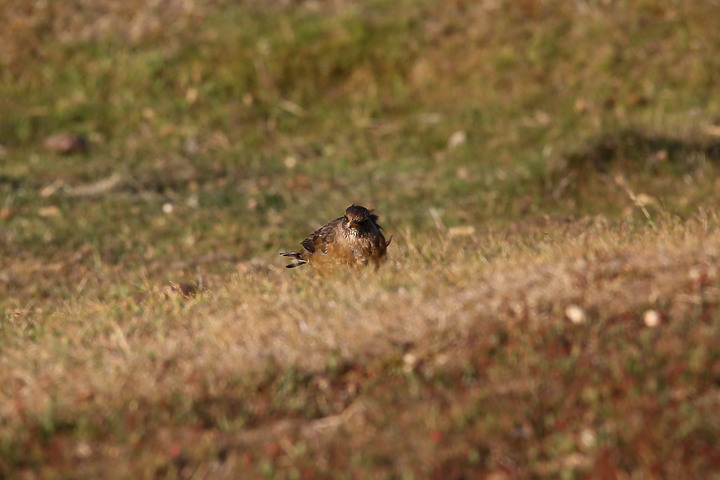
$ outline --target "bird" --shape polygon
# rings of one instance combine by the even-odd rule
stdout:
[[[344,215],[333,220],[306,237],[301,243],[302,248],[296,251],[286,252],[281,252],[280,255],[296,259],[288,264],[285,268],[293,268],[306,264],[315,267],[325,268],[329,266],[344,265],[355,267],[365,266],[372,263],[377,269],[386,259],[387,248],[393,239],[386,240],[382,232],[382,228],[377,222],[378,216],[363,206],[352,204],[345,211]]]

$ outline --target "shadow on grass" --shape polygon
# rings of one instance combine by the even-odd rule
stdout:
[[[617,133],[604,135],[588,142],[587,146],[567,156],[567,165],[571,170],[587,172],[588,168],[598,172],[604,173],[616,168],[627,170],[647,169],[653,172],[660,170],[665,171],[665,165],[677,173],[683,173],[694,168],[704,161],[720,163],[720,142],[707,140],[674,138],[662,135],[650,134],[635,130],[626,130]]]

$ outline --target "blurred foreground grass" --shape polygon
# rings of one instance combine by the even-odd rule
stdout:
[[[13,2],[0,0],[6,27],[0,30],[0,289],[2,369],[0,477],[98,477],[109,471],[126,478],[223,476],[350,477],[622,478],[628,476],[707,478],[720,464],[717,422],[707,421],[718,402],[717,228],[720,97],[720,42],[714,2],[369,1],[239,2]],[[379,272],[319,279],[309,271],[285,272],[275,255],[354,202],[377,208],[387,232],[396,236],[390,264]],[[44,138],[60,131],[87,137],[88,152],[64,156],[43,148]],[[199,277],[208,287],[194,300],[165,294],[168,281],[193,282]]]

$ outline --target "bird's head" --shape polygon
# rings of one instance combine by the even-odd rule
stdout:
[[[344,218],[343,219],[343,224],[352,229],[358,229],[362,228],[368,224],[372,217],[372,212],[364,207],[353,204],[346,209]]]

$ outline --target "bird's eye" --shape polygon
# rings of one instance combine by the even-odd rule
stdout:
[[[343,219],[344,223],[345,222],[349,221],[348,217],[346,216],[344,216]]]

